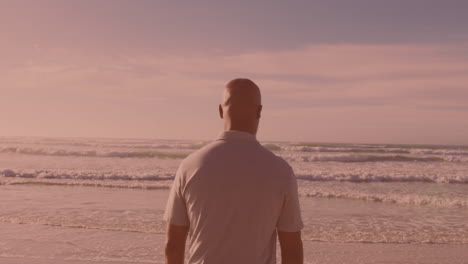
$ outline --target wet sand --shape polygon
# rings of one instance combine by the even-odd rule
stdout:
[[[0,263],[29,264],[42,264],[69,263],[73,264],[92,263],[100,264],[109,263],[164,263],[163,251],[165,235],[157,225],[142,226],[133,231],[118,229],[127,226],[137,226],[144,219],[157,223],[167,198],[167,190],[126,190],[105,188],[46,186],[0,186]],[[395,244],[389,243],[352,243],[304,241],[305,263],[360,263],[402,263],[464,264],[468,263],[468,244],[434,244],[414,243]],[[317,209],[321,203],[330,206],[330,200],[307,198],[301,201],[307,211],[309,201],[314,201],[310,205]],[[355,203],[347,201],[344,205],[349,207]],[[341,203],[337,199],[333,204],[334,208]],[[67,219],[68,215],[76,218],[74,222]],[[127,217],[123,220],[118,216],[123,214]],[[90,221],[83,217],[89,215]],[[73,223],[82,223],[74,227]],[[140,213],[148,214],[141,217]],[[24,214],[25,218],[17,217]],[[133,210],[139,214],[132,214]]]
[[[127,263],[164,263],[163,247],[164,243],[164,234],[149,234],[133,232],[121,232],[102,230],[42,226],[1,223],[0,228],[0,263],[31,264],[53,264],[66,263],[75,264],[90,263],[101,264],[110,263],[114,264]],[[358,264],[373,263],[462,264],[468,263],[468,245],[405,244],[383,244],[314,242],[304,241],[305,263],[325,263],[336,264],[341,263]]]

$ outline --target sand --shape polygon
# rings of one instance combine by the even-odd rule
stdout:
[[[109,209],[109,203],[103,208],[102,200],[110,197],[115,201],[111,205],[116,209],[123,207],[139,208],[141,213],[145,207],[154,208],[156,212],[161,212],[166,201],[167,191],[159,190],[135,190],[131,191],[118,189],[83,187],[31,186],[0,186],[0,216],[4,215],[0,227],[0,263],[28,264],[83,263],[164,263],[163,249],[165,236],[157,228],[148,230],[148,232],[118,230],[122,226],[133,225],[130,223],[109,224],[106,231],[106,225],[99,222],[104,217],[109,222],[121,220],[104,209]],[[446,264],[468,263],[468,244],[415,244],[367,243],[344,243],[304,241],[305,263],[361,263],[423,263]],[[96,221],[97,225],[74,226],[64,220],[68,213],[61,216],[56,215],[61,209],[76,213],[75,217],[83,217],[75,211],[87,210]],[[39,210],[47,210],[52,213],[47,219],[39,214],[27,214]],[[25,218],[5,217],[6,211],[13,217],[16,212],[28,216]],[[136,199],[130,201],[123,199],[130,195]],[[150,215],[157,222],[160,214]],[[74,195],[79,195],[84,198],[78,201]],[[136,218],[135,225],[142,220]],[[86,224],[85,219],[77,219]],[[122,196],[122,200],[115,199]],[[132,212],[128,210],[121,213]]]
[[[119,232],[113,231],[31,225],[12,224],[2,223],[0,230],[0,263],[33,264],[76,263],[94,263],[98,264],[112,263],[116,264],[125,263],[164,263],[163,249],[164,235],[158,234],[148,234],[133,232]],[[305,263],[412,263],[443,264],[468,263],[468,245],[405,244],[383,244],[309,242],[305,240],[304,244],[305,254]]]

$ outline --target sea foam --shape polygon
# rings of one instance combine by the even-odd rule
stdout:
[[[152,150],[144,151],[129,151],[109,150],[105,151],[91,150],[73,150],[46,148],[38,148],[4,147],[0,147],[0,153],[10,153],[14,154],[35,155],[58,156],[70,156],[93,157],[101,157],[124,158],[167,158],[180,159],[184,158],[189,155],[189,152],[165,152]]]

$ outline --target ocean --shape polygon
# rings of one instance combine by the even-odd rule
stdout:
[[[303,239],[310,242],[327,243],[449,245],[468,247],[468,146],[312,143],[296,142],[260,142],[266,147],[289,162],[296,173],[304,222]],[[183,158],[210,142],[206,141],[140,139],[12,137],[0,137],[0,223],[10,228],[23,229],[42,226],[48,230],[73,228],[77,230],[94,230],[110,232],[131,232],[146,235],[165,233],[165,225],[161,218],[168,192],[178,165]],[[9,244],[0,238],[0,257],[23,257],[28,254],[12,247],[1,246]],[[77,253],[74,259],[86,259],[93,252],[87,251]],[[150,249],[142,259],[151,262],[157,262]],[[126,258],[130,259],[134,251],[128,249]]]

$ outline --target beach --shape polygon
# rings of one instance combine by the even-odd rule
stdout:
[[[336,1],[328,0],[254,1],[16,0],[0,2],[0,264],[122,264],[165,263],[167,223],[163,220],[166,204],[175,209],[165,217],[173,223],[192,225],[186,242],[195,259],[233,261],[258,255],[271,260],[276,230],[297,231],[300,226],[306,264],[468,264],[468,1],[374,1],[368,0]],[[298,236],[290,235],[285,249],[293,260],[299,258]],[[280,246],[276,240],[276,261],[281,264]],[[168,255],[181,253],[176,244]],[[172,185],[174,199],[167,203]],[[214,246],[206,252],[199,250],[205,246]]]
[[[168,195],[168,190],[135,190],[110,188],[103,190],[99,187],[28,186],[16,186],[1,186],[1,210],[3,217],[0,230],[0,263],[23,263],[27,264],[66,263],[164,263],[164,227],[160,218]],[[360,243],[318,242],[304,240],[305,263],[467,263],[468,255],[468,244],[462,244],[374,243]],[[348,208],[359,201],[345,202],[336,199],[331,205],[328,200],[316,201],[311,204],[301,198],[305,218],[314,218],[318,215],[331,215],[330,210],[338,210],[343,213],[333,213],[336,219],[345,218],[352,221],[352,216],[366,208],[344,212],[340,209]],[[146,215],[147,223],[141,223],[141,218]],[[370,204],[368,214],[376,208]],[[10,222],[5,221],[5,214],[10,218]]]
[[[175,171],[182,158],[207,143],[198,141],[178,141],[117,139],[0,138],[0,263],[164,263],[164,244],[166,223],[161,219]],[[305,228],[301,231],[304,242],[305,263],[468,263],[468,175],[467,148],[459,146],[447,146],[315,145],[309,143],[279,142],[262,143],[290,163],[296,173]]]

